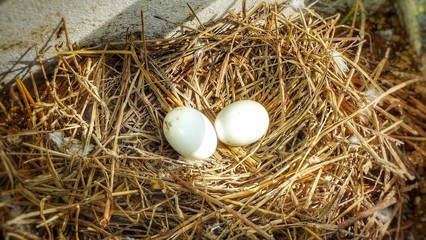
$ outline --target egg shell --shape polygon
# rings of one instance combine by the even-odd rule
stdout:
[[[166,114],[163,124],[163,128],[164,134],[168,142],[172,147],[175,150],[184,157],[195,159],[204,159],[210,157],[214,152],[217,146],[217,138],[215,130],[212,124],[206,116],[197,110],[190,107],[178,107]]]
[[[222,109],[217,116],[214,124],[218,138],[222,142],[228,145],[235,146],[241,146],[253,143],[257,141],[267,132],[269,125],[269,116],[267,110],[258,102],[250,100],[240,100],[229,105]]]

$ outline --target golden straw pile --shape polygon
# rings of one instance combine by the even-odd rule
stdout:
[[[380,77],[385,59],[373,71],[363,68],[364,18],[360,26],[338,25],[339,16],[324,18],[306,8],[286,17],[282,14],[287,5],[263,4],[239,14],[231,13],[223,20],[211,26],[186,31],[183,35],[172,39],[134,40],[130,35],[127,42],[111,43],[100,49],[71,49],[57,52],[59,63],[51,74],[44,72],[45,79],[34,79],[28,86],[19,80],[10,89],[10,96],[1,101],[0,130],[0,218],[4,237],[27,239],[308,239],[364,238],[373,239],[399,235],[402,230],[401,214],[408,192],[416,181],[408,153],[414,150],[417,142],[426,137],[424,124],[413,124],[414,120],[425,122],[426,106],[416,99],[400,99],[404,92],[421,80],[415,77],[397,84],[383,84]],[[220,144],[210,160],[190,162],[181,159],[165,140],[161,126],[165,114],[173,108],[184,105],[196,108],[213,121],[216,114],[225,106],[240,99],[253,99],[264,105],[272,118],[268,132],[259,142],[243,147],[231,147]],[[415,115],[404,109],[407,104],[419,112]]]

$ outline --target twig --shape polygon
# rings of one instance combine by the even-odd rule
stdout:
[[[372,215],[376,212],[386,208],[393,205],[397,202],[395,198],[393,197],[389,199],[386,199],[380,203],[369,209],[357,214],[357,215],[347,220],[340,224],[339,225],[339,229],[344,229],[355,223],[355,222]]]

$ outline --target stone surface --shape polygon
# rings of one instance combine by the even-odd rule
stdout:
[[[66,19],[71,42],[77,42],[81,45],[94,45],[104,42],[123,39],[126,31],[141,31],[140,11],[144,11],[146,36],[149,38],[165,36],[179,30],[176,25],[157,18],[158,17],[177,23],[184,23],[190,26],[195,26],[199,24],[186,4],[189,4],[203,23],[220,19],[230,10],[241,11],[241,0],[224,1],[220,0],[178,0],[168,1],[146,0],[114,0],[110,1],[94,0],[90,1],[78,0],[71,1],[63,0],[0,0],[0,88],[17,77],[23,77],[30,71],[36,71],[38,63],[35,58],[35,47],[44,54],[44,58],[48,63],[53,55],[54,46],[64,41],[63,35],[58,37],[55,33],[60,25],[62,18]],[[391,7],[397,1],[405,27],[410,34],[412,43],[418,52],[425,46],[426,30],[426,0],[363,0],[368,14],[372,14],[379,9]],[[314,2],[313,8],[324,14],[333,14],[337,12],[347,12],[356,0],[305,0],[307,6]],[[260,2],[260,0],[247,0],[247,9]],[[275,0],[268,0],[265,2],[275,2]],[[285,2],[285,0],[277,0],[277,2]]]
[[[96,0],[89,1],[81,0],[0,0],[0,87],[15,78],[24,76],[30,70],[36,70],[37,63],[35,59],[35,45],[40,52],[45,52],[44,58],[48,59],[53,56],[54,45],[64,41],[63,36],[58,39],[55,33],[59,26],[62,18],[66,18],[71,42],[79,42],[81,46],[88,44],[92,45],[104,42],[124,39],[126,30],[132,32],[141,30],[141,11],[144,12],[146,36],[150,38],[163,36],[177,30],[177,26],[156,17],[160,17],[174,23],[186,23],[190,26],[194,26],[198,23],[187,4],[189,4],[203,23],[220,19],[227,14],[227,10],[241,11],[241,0],[224,1],[220,0],[177,0],[169,1],[147,0],[114,0],[110,1]],[[253,6],[259,2],[258,0],[247,0],[247,8]],[[36,68],[28,67],[32,65]]]

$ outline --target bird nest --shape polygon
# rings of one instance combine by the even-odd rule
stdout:
[[[386,59],[380,62],[374,70],[362,54],[365,41],[364,20],[351,26],[339,25],[339,16],[324,18],[307,8],[296,10],[288,6],[263,3],[238,15],[232,12],[221,21],[199,29],[187,29],[178,37],[150,40],[129,35],[127,42],[108,43],[104,48],[73,49],[68,42],[68,49],[57,52],[58,64],[52,73],[43,72],[41,79],[33,79],[26,85],[19,79],[10,87],[9,98],[1,100],[0,177],[0,217],[4,236],[31,239],[51,238],[114,239],[146,238],[151,239],[283,239],[361,238],[374,239],[399,233],[401,222],[400,213],[404,202],[415,178],[408,152],[415,150],[419,134],[425,137],[424,126],[415,122],[425,122],[425,106],[414,98],[402,99],[421,78],[414,78],[393,84],[380,78]],[[270,128],[261,140],[248,146],[232,147],[220,143],[211,159],[188,161],[181,158],[168,144],[162,131],[162,122],[167,112],[178,106],[190,106],[202,112],[212,121],[221,109],[233,102],[242,99],[256,100],[266,108],[270,116]],[[410,114],[413,104],[418,114]]]

